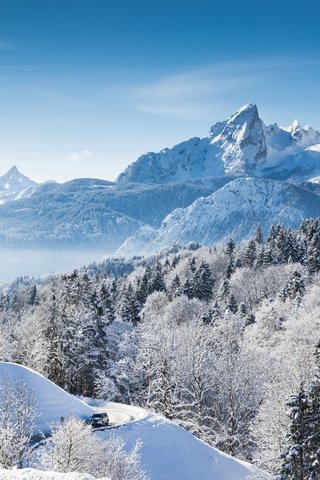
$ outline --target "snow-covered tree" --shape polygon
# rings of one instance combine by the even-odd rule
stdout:
[[[40,464],[41,469],[46,470],[51,470],[59,472],[72,472],[87,473],[96,476],[103,477],[107,476],[111,480],[147,480],[147,477],[140,463],[140,458],[139,451],[142,445],[138,440],[132,450],[127,452],[125,449],[125,442],[118,437],[114,435],[105,441],[101,439],[93,432],[89,426],[85,425],[82,421],[75,418],[70,418],[60,425],[53,426],[52,433],[49,439],[36,453],[34,461],[36,465]]]
[[[131,451],[126,451],[125,446],[125,442],[119,437],[113,435],[106,441],[104,441],[104,447],[106,458],[105,474],[112,480],[148,480],[148,476],[142,467],[140,461],[140,451],[142,444],[138,439]]]
[[[305,476],[306,456],[305,447],[304,445],[307,433],[306,428],[306,424],[307,398],[303,386],[301,386],[299,393],[296,395],[291,396],[287,403],[290,409],[289,414],[291,421],[290,428],[287,437],[287,444],[281,454],[282,461],[282,465],[276,477],[276,480],[304,480],[308,477]]]
[[[54,426],[50,438],[41,449],[39,455],[39,460],[41,468],[45,470],[51,470],[59,472],[75,472],[86,473],[99,476],[103,476],[105,472],[105,467],[106,457],[103,442],[93,435],[90,426],[86,426],[83,422],[75,418],[70,418],[61,424]]]
[[[33,393],[22,381],[11,381],[2,378],[0,385],[0,468],[9,469],[15,466],[21,467],[25,448],[28,443],[31,439],[35,425],[35,421],[39,414]]]

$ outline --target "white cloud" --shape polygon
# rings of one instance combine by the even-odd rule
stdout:
[[[69,155],[68,159],[70,162],[77,163],[87,160],[92,159],[93,155],[93,153],[89,150],[88,149],[80,152],[74,152]]]

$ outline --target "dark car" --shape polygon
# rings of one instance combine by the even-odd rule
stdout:
[[[97,428],[104,427],[109,425],[109,418],[107,413],[105,412],[101,413],[98,413],[93,415],[86,420],[86,424],[91,425],[92,428]]]

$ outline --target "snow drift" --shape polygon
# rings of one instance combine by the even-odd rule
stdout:
[[[106,439],[113,434],[119,435],[125,440],[127,449],[131,449],[139,438],[142,442],[141,455],[141,463],[151,480],[193,480],[197,479],[206,480],[245,480],[258,470],[250,464],[235,459],[208,445],[174,423],[154,414],[145,418],[122,426],[115,430],[106,430],[95,433],[102,439]]]

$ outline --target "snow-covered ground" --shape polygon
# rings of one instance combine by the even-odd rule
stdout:
[[[0,480],[95,480],[95,477],[87,474],[73,472],[71,473],[61,473],[46,471],[41,471],[33,469],[24,469],[22,470],[14,470],[10,471],[6,470],[0,470]],[[105,477],[98,480],[109,480]]]
[[[127,450],[131,450],[137,440],[142,440],[141,457],[141,464],[149,476],[150,480],[246,480],[255,470],[253,466],[235,459],[211,447],[174,423],[141,408],[121,404],[91,401],[91,406],[67,393],[39,374],[28,368],[15,364],[0,362],[0,380],[22,381],[34,395],[42,414],[38,420],[37,429],[47,430],[50,423],[58,421],[63,417],[75,416],[83,419],[95,412],[105,410],[109,413],[111,421],[116,427],[93,431],[93,435],[97,435],[101,440],[106,440],[112,435],[120,436],[125,442]],[[0,479],[35,480],[93,480],[92,476],[80,474],[56,474],[52,472],[39,472],[35,470],[26,469],[21,471],[0,471]]]
[[[121,426],[116,429],[109,429],[94,432],[103,440],[114,434],[119,435],[125,440],[127,449],[132,448],[138,438],[142,441],[141,456],[141,463],[149,476],[151,480],[244,480],[248,478],[256,470],[252,465],[235,459],[204,443],[176,424],[156,415],[151,414],[146,417],[131,423]]]

